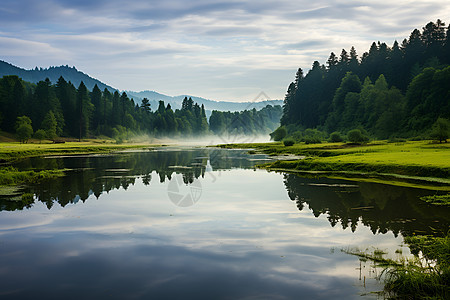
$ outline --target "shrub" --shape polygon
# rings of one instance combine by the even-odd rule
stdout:
[[[304,140],[305,144],[318,144],[322,142],[320,138],[315,136],[306,136],[308,137],[304,137],[303,142]]]
[[[325,134],[322,132],[316,129],[312,129],[308,128],[303,133],[304,136],[302,140],[307,144],[312,144],[321,143],[325,138]]]
[[[289,135],[297,142],[304,140],[303,139],[303,135],[301,131],[296,131],[291,134],[293,135]]]
[[[287,133],[287,131],[285,127],[283,126],[279,126],[275,131],[270,134],[272,140],[273,139],[275,141],[281,141],[286,137]]]
[[[46,132],[42,129],[37,130],[34,134],[34,138],[37,139],[41,142],[42,142],[43,138],[44,140],[46,136]]]
[[[362,133],[359,129],[352,129],[354,130],[350,130],[347,134],[347,138],[349,142],[354,143],[358,143],[358,144],[366,142],[370,139]]]
[[[440,144],[442,141],[447,142],[447,140],[450,136],[450,121],[446,119],[442,118],[438,118],[436,122],[433,124],[432,129],[430,136],[432,139],[439,140]]]
[[[294,139],[290,138],[288,138],[284,140],[283,141],[284,146],[293,146],[295,143]]]
[[[342,142],[343,140],[343,139],[339,132],[333,132],[330,136],[330,142]]]

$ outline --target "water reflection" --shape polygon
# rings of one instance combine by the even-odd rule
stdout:
[[[365,286],[360,279],[359,260],[338,250],[348,247],[374,247],[395,252],[403,241],[392,234],[410,234],[420,231],[435,233],[444,230],[449,224],[449,210],[433,208],[417,199],[425,191],[380,185],[328,179],[305,178],[252,169],[256,161],[244,151],[197,149],[171,151],[136,152],[117,155],[32,159],[22,163],[21,169],[57,167],[73,169],[65,176],[28,189],[37,196],[32,209],[10,212],[0,211],[0,298],[29,299],[37,295],[42,298],[64,299],[130,299],[361,299],[360,295],[381,289],[379,283],[368,279]],[[197,179],[202,182],[202,198],[196,205],[187,208],[173,205],[168,196],[168,187],[175,179],[188,186]],[[1,206],[4,210],[16,208]]]
[[[20,169],[39,169],[64,168],[70,169],[66,176],[48,181],[36,186],[28,187],[26,191],[34,194],[36,201],[43,202],[49,210],[57,203],[60,207],[79,202],[85,202],[92,194],[98,199],[102,194],[119,189],[127,190],[140,178],[143,184],[151,189],[152,178],[162,183],[172,180],[176,176],[180,176],[177,181],[193,188],[198,188],[199,183],[192,185],[199,178],[203,180],[209,176],[210,181],[215,182],[220,176],[220,172],[233,169],[250,169],[267,159],[264,155],[250,155],[244,150],[206,149],[181,149],[170,148],[157,151],[129,152],[116,155],[93,155],[27,159],[16,166]],[[295,202],[299,210],[307,206],[315,216],[325,215],[332,227],[339,225],[344,229],[349,228],[354,232],[358,226],[363,225],[369,227],[373,234],[392,231],[395,236],[418,234],[446,235],[450,224],[450,209],[445,207],[435,207],[420,201],[419,197],[431,193],[425,190],[378,184],[327,179],[301,177],[287,173],[284,177],[284,183],[290,199]],[[27,204],[16,201],[9,201],[0,198],[0,210],[14,211],[32,207],[33,204]],[[170,196],[181,196],[169,191]],[[190,204],[199,200],[193,197]]]
[[[306,206],[313,212],[314,216],[326,215],[328,220],[332,227],[340,223],[343,229],[350,227],[353,233],[360,224],[370,228],[373,234],[391,231],[396,235],[401,234],[405,236],[417,234],[445,235],[449,229],[450,223],[450,209],[445,207],[438,207],[429,205],[418,198],[431,192],[418,189],[379,184],[328,179],[305,178],[290,174],[286,174],[283,179],[290,198],[295,203],[300,211]]]
[[[69,169],[64,177],[50,180],[37,185],[26,188],[25,192],[33,193],[38,201],[44,202],[50,210],[56,202],[63,207],[70,203],[85,202],[93,193],[98,199],[102,193],[121,188],[125,190],[136,183],[136,178],[141,177],[144,184],[149,185],[152,179],[152,174],[158,176],[161,183],[171,179],[176,174],[181,174],[183,181],[186,185],[194,183],[194,179],[203,178],[208,171],[252,168],[259,162],[266,160],[265,155],[250,155],[244,150],[204,149],[174,149],[169,148],[157,151],[147,151],[141,152],[137,151],[121,153],[120,155],[88,155],[41,158],[31,158],[21,162],[15,166],[21,170]],[[10,200],[0,197],[0,210],[12,211],[30,207],[32,205]]]

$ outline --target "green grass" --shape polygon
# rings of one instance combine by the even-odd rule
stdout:
[[[29,157],[37,156],[78,154],[95,153],[108,153],[114,151],[125,149],[150,147],[152,145],[146,144],[124,144],[118,145],[101,141],[93,140],[94,141],[82,142],[68,142],[61,144],[30,144],[32,143],[23,144],[16,142],[4,142],[0,143],[0,161],[9,162]]]
[[[127,144],[119,145],[109,143],[103,140],[92,140],[83,142],[68,142],[60,144],[46,143],[41,144],[31,143],[23,144],[16,142],[0,142],[0,162],[8,163],[30,157],[58,155],[68,155],[94,153],[109,153],[113,151],[122,150],[133,148],[144,148],[152,146],[148,144]],[[65,170],[48,170],[36,171],[32,170],[24,171],[20,171],[11,166],[0,167],[0,195],[18,194],[17,186],[40,182],[41,181],[47,179],[63,176]],[[25,199],[29,200],[29,196]]]
[[[405,237],[405,242],[410,245],[411,252],[417,257],[406,264],[392,268],[386,270],[385,289],[386,293],[392,297],[404,299],[450,299],[450,234],[444,237],[419,236]],[[423,257],[419,260],[419,252]]]
[[[450,295],[450,235],[448,234],[444,237],[420,236],[405,237],[405,242],[409,245],[411,252],[414,256],[412,259],[404,259],[395,260],[383,258],[384,252],[376,250],[372,253],[359,251],[341,250],[345,253],[358,256],[363,260],[372,260],[377,266],[385,268],[379,277],[384,279],[384,291],[383,296],[389,299],[449,299]]]
[[[378,141],[369,144],[359,145],[340,143],[306,144],[300,143],[287,147],[280,142],[274,143],[263,143],[218,145],[222,148],[242,148],[270,155],[280,155],[291,154],[308,157],[306,159],[290,161],[282,160],[260,166],[271,170],[291,170],[311,172],[320,171],[337,174],[344,176],[349,172],[383,176],[388,175],[410,177],[439,178],[434,182],[439,182],[444,185],[450,184],[450,144],[439,144],[428,141],[419,141],[396,143],[390,143]]]
[[[447,195],[434,195],[421,197],[420,199],[434,205],[443,206],[450,206],[450,194],[445,194]]]
[[[44,170],[36,172],[32,170],[26,171],[19,171],[13,167],[9,166],[7,167],[0,168],[0,186],[7,186],[27,184],[40,182],[40,181],[51,178],[59,177],[64,175],[64,170]]]

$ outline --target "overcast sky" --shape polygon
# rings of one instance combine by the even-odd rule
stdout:
[[[166,0],[162,1],[88,0],[2,0],[0,6],[0,59],[24,68],[44,67],[66,65],[72,66],[120,90],[153,90],[170,95],[188,94],[216,100],[241,101],[251,101],[263,91],[270,99],[283,99],[288,85],[293,80],[298,67],[308,70],[315,59],[324,64],[331,51],[339,54],[342,48],[355,47],[359,55],[367,51],[372,41],[382,41],[391,45],[395,39],[402,41],[415,28],[421,29],[426,23],[440,19],[448,25],[450,13],[450,1],[436,0],[409,1],[401,0],[355,1],[307,0],[244,1]]]

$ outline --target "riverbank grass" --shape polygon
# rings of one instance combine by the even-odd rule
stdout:
[[[114,144],[110,141],[102,140],[91,140],[93,141],[77,142],[68,142],[59,144],[49,143],[37,144],[39,143],[30,143],[24,144],[16,142],[4,142],[0,143],[0,161],[9,162],[29,157],[53,155],[71,155],[78,154],[101,153],[108,153],[114,151],[123,150],[133,148],[140,148],[153,147],[156,145],[144,144]]]
[[[234,144],[217,146],[223,148],[237,148],[252,149],[256,152],[265,153],[269,155],[283,155],[290,154],[307,157],[300,160],[281,160],[263,165],[260,167],[276,170],[326,171],[375,173],[382,174],[393,174],[411,176],[440,178],[446,183],[450,183],[450,144],[440,144],[429,141],[416,141],[397,143],[390,143],[382,141],[378,141],[361,145],[338,143],[308,144],[298,143],[288,147],[280,143]]]

